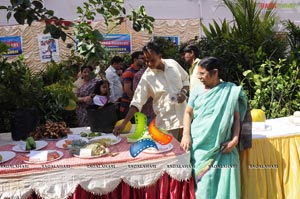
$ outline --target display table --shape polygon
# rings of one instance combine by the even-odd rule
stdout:
[[[43,150],[49,150],[54,149],[63,152],[63,157],[56,161],[43,164],[25,164],[22,159],[25,154],[18,152],[15,158],[4,163],[0,164],[0,198],[26,198],[30,197],[34,198],[35,194],[43,198],[55,198],[59,199],[68,198],[90,198],[97,195],[101,198],[124,198],[128,199],[135,198],[139,199],[146,198],[150,199],[161,198],[195,198],[194,193],[194,182],[191,176],[190,154],[182,151],[177,140],[173,139],[172,143],[174,147],[171,151],[157,154],[142,153],[135,158],[131,157],[129,151],[130,145],[124,137],[121,142],[109,148],[115,156],[106,156],[90,159],[85,159],[74,157],[67,150],[56,148],[56,141],[48,141],[48,145]],[[15,143],[0,146],[0,151],[11,151]]]
[[[251,150],[242,151],[240,155],[241,161],[241,175],[242,199],[248,199],[258,198],[265,199],[279,199],[283,198],[288,199],[300,198],[300,190],[299,188],[300,182],[299,178],[300,174],[300,127],[290,122],[289,117],[281,118],[266,121],[267,127],[265,131],[253,130],[253,142]]]

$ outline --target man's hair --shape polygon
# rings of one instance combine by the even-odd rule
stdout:
[[[190,44],[190,45],[185,46],[183,50],[183,53],[187,52],[191,53],[194,52],[196,58],[198,58],[200,56],[200,52],[199,48],[195,45],[194,44]]]
[[[148,42],[143,48],[143,52],[149,52],[147,51],[151,50],[157,54],[162,54],[161,49],[161,48],[158,43],[154,42]]]
[[[131,61],[133,64],[134,60],[134,59],[138,59],[140,55],[143,55],[143,52],[141,51],[136,51],[132,53],[131,57]]]
[[[111,65],[115,63],[120,63],[124,61],[124,59],[122,57],[118,56],[114,56],[111,60]]]

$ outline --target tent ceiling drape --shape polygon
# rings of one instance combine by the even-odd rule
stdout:
[[[148,15],[155,17],[157,19],[202,19],[206,23],[210,23],[212,19],[216,19],[216,20],[225,18],[229,20],[233,18],[232,17],[227,8],[221,5],[222,0],[124,0],[124,4],[126,9],[136,8],[144,4]],[[54,10],[56,15],[67,20],[73,20],[77,18],[76,11],[76,7],[83,5],[84,0],[43,0],[45,7],[49,9]],[[299,15],[300,13],[300,0],[288,0],[284,1],[278,1],[274,5],[277,13],[282,20],[286,19],[290,19],[296,23],[300,23]],[[260,7],[265,8],[270,7],[271,0],[256,0]],[[2,10],[0,12],[0,25],[8,25],[6,18],[6,12]],[[10,0],[1,0],[0,5],[8,5]],[[11,25],[16,24],[15,20],[11,19],[9,23]],[[98,20],[102,19],[100,15],[96,18]]]

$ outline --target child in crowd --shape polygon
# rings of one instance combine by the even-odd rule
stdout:
[[[95,105],[99,107],[101,107],[105,105],[109,102],[109,88],[108,81],[106,80],[101,80],[96,83],[94,92],[95,96],[93,98],[93,105]]]

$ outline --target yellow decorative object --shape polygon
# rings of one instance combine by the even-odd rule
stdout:
[[[71,111],[76,109],[76,105],[77,106],[75,101],[71,99],[69,99],[69,102],[67,106],[63,108],[66,110]]]
[[[252,122],[264,122],[266,121],[266,117],[264,111],[263,111],[260,109],[252,109],[251,112]]]
[[[300,111],[295,111],[293,114],[294,117],[300,117]]]
[[[132,125],[130,121],[128,121],[124,128],[121,132],[122,133],[129,133],[132,127]],[[115,127],[119,126],[123,123],[124,119],[120,119],[122,120],[117,121],[115,125]]]

